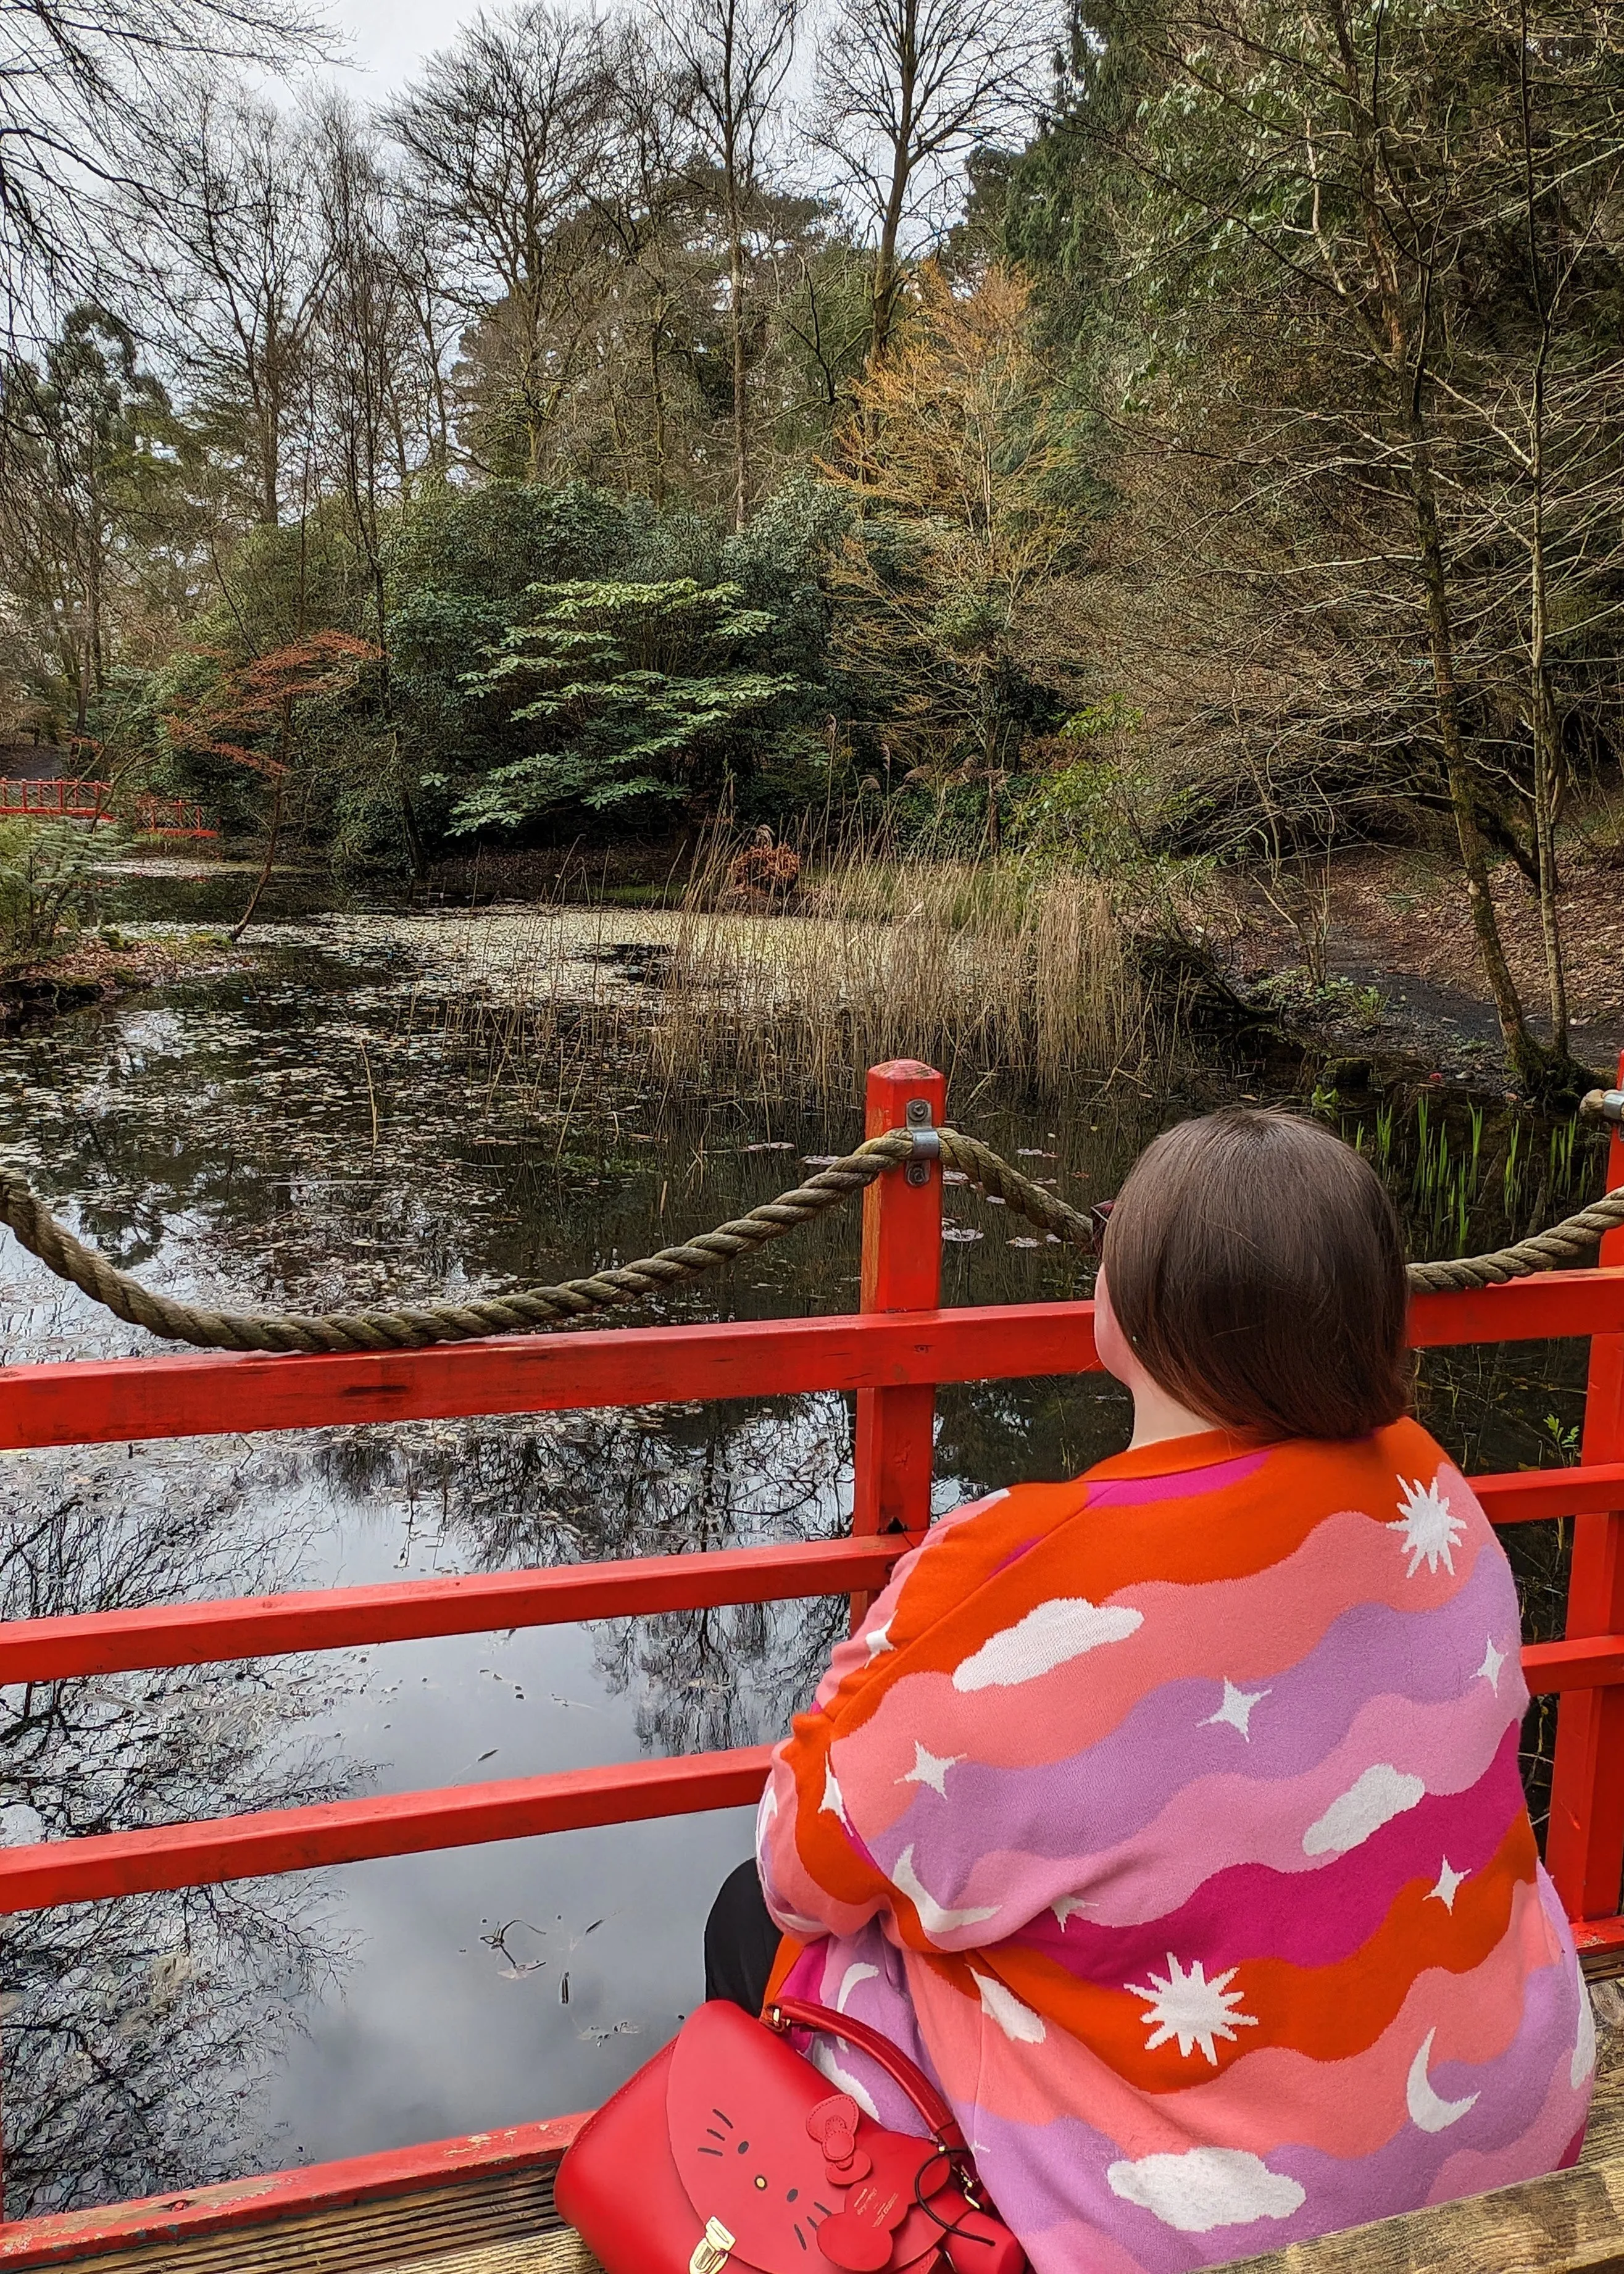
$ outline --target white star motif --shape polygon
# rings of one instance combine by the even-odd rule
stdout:
[[[1236,1729],[1249,1742],[1250,1736],[1249,1722],[1251,1713],[1257,1704],[1272,1693],[1267,1687],[1255,1692],[1246,1692],[1224,1678],[1222,1701],[1219,1709],[1199,1726],[1227,1725]]]
[[[915,1739],[915,1762],[913,1769],[898,1777],[895,1781],[927,1785],[945,1798],[945,1781],[948,1772],[968,1756],[936,1757]]]
[[[1477,1671],[1478,1676],[1488,1680],[1494,1693],[1498,1696],[1498,1683],[1500,1673],[1505,1662],[1506,1653],[1495,1647],[1492,1637],[1486,1640],[1483,1663]]]
[[[1441,1860],[1440,1872],[1437,1883],[1429,1892],[1426,1900],[1438,1899],[1452,1913],[1456,1893],[1470,1873],[1453,1870],[1446,1857]]]
[[[1152,2051],[1177,2037],[1181,2055],[1187,2057],[1197,2044],[1210,2064],[1216,2067],[1215,2037],[1233,2042],[1237,2027],[1258,2026],[1257,2018],[1237,2011],[1244,1993],[1227,1989],[1239,1968],[1232,1967],[1208,1982],[1201,1961],[1193,1960],[1187,1973],[1170,1952],[1166,1978],[1151,1972],[1150,1985],[1124,1984],[1131,1992],[1151,2001],[1141,2019],[1154,2025],[1145,2049]]]
[[[1071,1916],[1079,1915],[1094,1907],[1093,1901],[1073,1894],[1065,1894],[1057,1898],[1049,1907],[1063,1931]]]
[[[831,1764],[826,1760],[824,1792],[819,1812],[832,1812],[843,1825],[849,1826],[840,1788],[833,1772]]]
[[[1401,1550],[1410,1556],[1406,1577],[1415,1577],[1424,1559],[1430,1573],[1434,1575],[1440,1561],[1452,1577],[1454,1572],[1452,1552],[1465,1527],[1464,1519],[1453,1516],[1447,1498],[1438,1492],[1436,1482],[1425,1486],[1419,1479],[1402,1487],[1399,1520],[1384,1527],[1404,1534]]]
[[[881,1654],[894,1650],[895,1646],[890,1639],[889,1631],[891,1623],[889,1618],[884,1623],[871,1630],[866,1637],[866,1644],[870,1660]]]

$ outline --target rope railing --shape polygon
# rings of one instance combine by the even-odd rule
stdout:
[[[164,1339],[214,1350],[271,1352],[384,1352],[529,1332],[581,1320],[667,1290],[778,1239],[836,1207],[916,1154],[938,1157],[981,1191],[1070,1246],[1092,1247],[1090,1218],[1028,1178],[981,1141],[951,1128],[921,1132],[900,1129],[876,1137],[793,1188],[711,1230],[627,1264],[571,1280],[462,1302],[304,1314],[274,1310],[239,1312],[184,1303],[148,1288],[72,1236],[16,1171],[0,1166],[0,1217],[23,1246],[57,1276],[124,1321]],[[1409,1286],[1417,1292],[1462,1291],[1575,1264],[1608,1232],[1624,1225],[1624,1191],[1620,1189],[1546,1231],[1487,1254],[1408,1266]]]

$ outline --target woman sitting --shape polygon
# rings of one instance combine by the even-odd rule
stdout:
[[[1507,1559],[1462,1475],[1408,1412],[1404,1274],[1394,1212],[1370,1166],[1327,1131],[1279,1112],[1230,1111],[1173,1129],[1142,1156],[1109,1220],[1094,1321],[1099,1357],[1134,1396],[1132,1443],[1072,1482],[1000,1491],[942,1521],[898,1570],[780,1749],[758,1820],[760,1886],[731,1881],[707,1934],[713,1990],[759,1999],[762,1962],[785,1931],[771,1984],[877,2027],[940,2082],[974,2147],[982,2180],[1041,2274],[1172,2274],[1545,2172],[1578,2156],[1590,2094],[1594,2032],[1568,1928],[1538,1856],[1519,1776],[1519,1608]],[[818,2067],[887,2126],[918,2130],[907,2103],[862,2055],[820,2039]]]

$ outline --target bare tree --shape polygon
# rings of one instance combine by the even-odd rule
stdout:
[[[397,251],[394,228],[400,205],[374,136],[344,104],[334,101],[320,117],[326,281],[316,340],[319,448],[326,479],[335,489],[370,606],[369,629],[378,650],[376,757],[392,786],[413,874],[421,876],[426,863],[392,704],[387,546],[387,510],[407,495],[427,439],[410,434],[400,383],[417,336],[418,315]]]
[[[548,425],[570,365],[571,329],[559,323],[570,306],[576,277],[566,226],[583,214],[605,139],[607,85],[603,30],[596,19],[533,0],[497,16],[478,16],[452,45],[430,59],[420,80],[382,116],[382,125],[410,155],[418,199],[461,269],[465,310],[471,318],[487,314],[492,288],[502,297],[500,334],[512,353],[512,406],[523,433],[525,474],[533,482],[541,475]]]
[[[1037,108],[1059,26],[1049,11],[1026,0],[833,0],[817,49],[812,132],[839,186],[873,235],[869,363],[883,358],[895,321],[900,280],[899,258],[906,238],[929,239],[945,220],[960,169],[972,152],[1026,126]]]
[[[145,177],[155,152],[169,147],[184,114],[184,74],[211,56],[273,69],[323,51],[324,39],[299,0],[158,0],[133,10],[102,0],[0,0],[0,79],[6,93],[0,112],[0,288],[11,316],[130,259],[108,225],[109,204]]]
[[[199,92],[195,125],[175,149],[154,213],[172,237],[176,255],[167,285],[181,351],[213,418],[242,425],[255,519],[274,527],[282,516],[285,429],[305,388],[304,363],[327,275],[330,247],[323,243],[312,132],[289,121],[273,105],[238,90],[206,87]]]
[[[726,234],[729,285],[728,315],[733,388],[733,521],[736,531],[744,528],[751,495],[747,298],[747,236],[765,185],[771,141],[779,125],[783,91],[793,61],[801,0],[695,0],[668,24],[667,36],[684,72],[686,114],[695,139],[695,154],[712,170],[718,184]]]

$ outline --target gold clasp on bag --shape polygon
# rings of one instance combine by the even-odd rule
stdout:
[[[736,2239],[718,2218],[711,2217],[708,2221],[705,2229],[690,2258],[688,2274],[719,2274],[726,2266]]]

